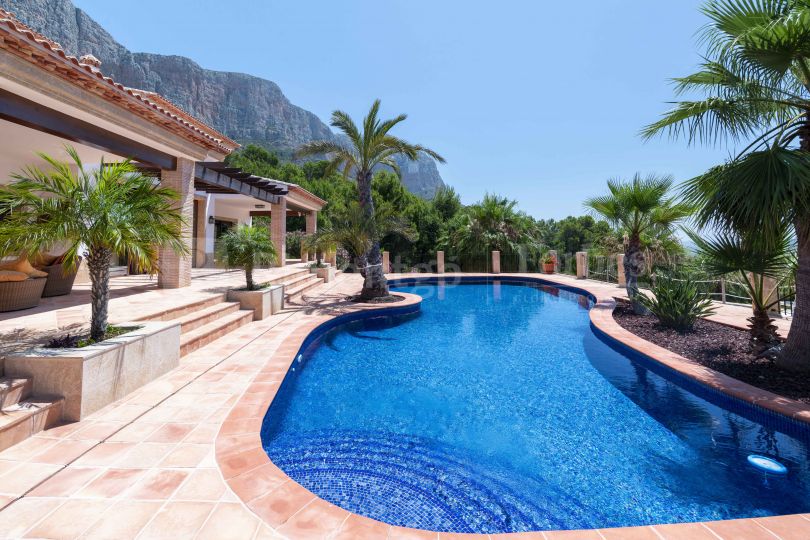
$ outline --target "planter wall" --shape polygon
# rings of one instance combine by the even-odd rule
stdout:
[[[35,348],[21,354],[8,356],[5,361],[5,376],[32,378],[34,394],[58,395],[65,398],[63,418],[70,421],[77,421],[156,379],[179,365],[180,341],[180,323],[174,321],[123,323],[118,326],[140,326],[141,328],[98,344],[78,349],[61,349]]]
[[[322,268],[318,268],[316,273],[318,278],[323,279],[326,284],[334,280],[336,275],[335,268],[332,266]]]
[[[240,290],[228,290],[228,301],[239,302],[241,309],[249,310],[253,310],[254,314],[253,319],[255,321],[263,319],[282,310],[284,297],[284,285],[275,285],[259,290],[254,291]]]

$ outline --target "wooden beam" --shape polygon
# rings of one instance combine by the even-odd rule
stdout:
[[[165,170],[176,170],[176,157],[157,150],[135,141],[24,98],[6,90],[0,89],[0,118],[80,144],[88,146]]]
[[[238,193],[264,201],[277,204],[281,200],[279,196],[265,189],[255,186],[208,168],[202,163],[197,163],[195,169],[195,178],[202,183],[225,189],[232,193]]]

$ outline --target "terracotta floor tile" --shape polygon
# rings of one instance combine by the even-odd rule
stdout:
[[[198,502],[168,502],[142,532],[137,540],[147,540],[166,539],[175,540],[189,538],[193,538],[200,529],[215,506],[214,503]]]
[[[597,530],[584,530],[582,531],[544,531],[544,534],[548,540],[604,540]]]
[[[438,533],[401,527],[392,526],[389,530],[388,540],[438,540]]]
[[[119,442],[104,442],[96,446],[75,461],[73,465],[88,466],[102,466],[111,465],[117,461],[121,456],[133,447],[133,443]]]
[[[48,497],[65,497],[73,495],[81,489],[105,469],[99,468],[75,467],[70,466],[60,471],[33,490],[30,494],[31,496]]]
[[[0,538],[15,538],[20,536],[48,514],[63,503],[65,499],[45,499],[33,497],[27,497],[16,501],[0,511]]]
[[[79,440],[90,440],[101,441],[106,439],[122,428],[125,424],[121,422],[110,422],[98,421],[90,424],[75,431],[67,436],[68,439]]]
[[[213,424],[200,424],[194,428],[194,429],[183,441],[184,443],[199,444],[213,444],[216,438],[216,436],[219,430],[219,425]]]
[[[153,423],[137,421],[134,423],[127,425],[118,432],[110,437],[108,441],[125,442],[140,442],[144,441],[163,424],[159,423]]]
[[[170,443],[140,443],[133,446],[130,451],[120,457],[115,463],[116,467],[129,468],[150,468],[156,466],[170,454],[177,445]]]
[[[129,499],[146,500],[162,500],[170,498],[180,485],[189,474],[187,471],[154,469],[138,482],[130,491],[125,494],[125,498]]]
[[[654,531],[652,527],[647,527],[641,526],[639,527],[630,527],[603,529],[599,529],[599,533],[607,540],[660,540],[658,534]]]
[[[39,453],[34,455],[30,458],[30,462],[37,463],[44,463],[58,465],[65,465],[73,461],[96,445],[97,441],[81,440],[63,440]]]
[[[666,540],[717,540],[717,536],[712,533],[704,526],[698,523],[684,523],[678,524],[656,525],[653,527],[658,534]]]
[[[119,495],[138,481],[144,475],[146,471],[142,469],[108,469],[102,474],[87,485],[77,494],[79,497],[94,498],[113,498]]]
[[[27,461],[33,455],[44,451],[58,443],[58,439],[35,436],[24,440],[8,448],[0,453],[0,460],[7,461]]]
[[[27,532],[26,536],[36,538],[59,539],[73,539],[78,537],[96,521],[101,513],[111,505],[111,501],[101,500],[68,500]]]
[[[82,537],[83,540],[111,540],[135,538],[142,529],[159,511],[163,503],[159,502],[137,501],[119,501],[114,504],[92,525]]]
[[[778,538],[776,535],[771,533],[759,525],[754,520],[748,519],[737,519],[739,520],[717,521],[711,522],[704,524],[714,533],[724,539],[767,540],[774,540]]]
[[[353,514],[351,514],[343,523],[339,530],[334,536],[334,540],[370,540],[388,538],[389,533],[391,526],[374,520]]]
[[[197,469],[192,472],[189,477],[175,493],[171,499],[175,500],[206,501],[219,501],[227,489],[226,485],[218,470],[213,469]]]
[[[194,424],[168,423],[162,426],[148,437],[145,441],[149,442],[178,443],[190,433],[194,429]]]
[[[278,488],[263,496],[259,497],[248,503],[250,509],[271,526],[276,527],[284,523],[293,515],[313,500],[316,497],[293,482],[289,481]]]
[[[0,460],[0,476],[1,476],[19,466],[23,462],[19,461]]]
[[[220,503],[216,507],[194,540],[238,540],[252,538],[258,528],[260,521],[240,503]]]
[[[755,519],[756,522],[777,535],[783,540],[805,540],[810,538],[810,521],[799,515],[788,515],[786,516],[780,516],[760,518]]]
[[[158,465],[159,467],[170,468],[192,468],[198,466],[200,463],[208,454],[213,452],[213,445],[180,444],[165,457]]]
[[[252,540],[290,540],[285,538],[266,525],[261,525]]]
[[[349,512],[325,501],[316,498],[306,506],[294,514],[276,530],[282,535],[302,540],[316,540],[330,538],[342,528],[342,526],[349,516]],[[347,536],[344,538],[359,538],[359,536]]]
[[[20,495],[28,491],[61,469],[58,465],[32,463],[23,463],[0,477],[0,493],[8,495]]]

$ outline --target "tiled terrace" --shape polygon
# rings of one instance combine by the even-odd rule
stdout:
[[[111,300],[109,308],[110,323],[118,323],[141,319],[160,313],[179,304],[196,302],[223,293],[229,288],[244,286],[244,272],[237,270],[199,268],[192,270],[192,286],[180,289],[158,289],[157,278],[149,275],[134,275],[110,278]],[[21,344],[36,343],[53,336],[54,332],[68,332],[89,323],[90,315],[90,284],[75,284],[71,295],[41,299],[38,307],[21,311],[0,313],[0,356],[10,348],[19,349]],[[259,269],[254,272],[254,279],[259,283],[282,277],[303,269],[307,265],[302,263],[292,263],[280,268]]]
[[[267,485],[257,470],[268,458],[258,449],[258,432],[252,428],[263,413],[286,369],[283,364],[315,323],[355,308],[343,299],[360,288],[359,275],[341,274],[334,282],[317,287],[307,297],[266,320],[254,322],[181,359],[181,367],[80,422],[49,429],[0,454],[0,514],[0,538],[210,538],[221,539],[282,538],[355,538],[418,539],[473,538],[477,536],[429,533],[392,527],[350,514],[324,502],[289,480]],[[665,539],[810,538],[810,516],[795,516],[698,524],[491,536],[495,538],[574,539]],[[152,302],[170,302],[173,294],[195,295],[220,286],[219,279],[181,291],[150,290],[114,300],[116,317],[131,318],[134,310],[156,309]],[[586,288],[601,298],[609,298],[619,290],[604,284],[554,277],[564,283]],[[257,515],[249,507],[262,496],[265,510]],[[236,440],[245,428],[251,430],[243,441]]]

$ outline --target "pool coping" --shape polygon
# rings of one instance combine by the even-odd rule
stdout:
[[[708,538],[810,538],[810,514],[800,514],[696,523],[686,523],[572,531],[548,531],[493,534],[446,533],[395,526],[352,513],[320,498],[291,479],[272,462],[263,448],[260,434],[264,418],[284,378],[299,352],[317,328],[341,319],[350,319],[369,312],[382,315],[418,309],[422,298],[414,294],[398,293],[405,297],[404,301],[392,304],[356,304],[341,313],[314,315],[302,320],[281,346],[265,364],[232,409],[220,429],[215,442],[215,460],[225,481],[237,497],[262,520],[280,534],[295,539],[322,538],[343,539],[440,539],[491,539],[514,540],[569,538],[621,539],[628,538]],[[516,274],[413,274],[392,278],[392,283],[414,278],[423,280],[450,279],[522,280],[549,284],[588,295],[595,302],[590,311],[590,319],[593,327],[607,337],[639,354],[726,395],[804,422],[810,422],[810,406],[770,393],[709,369],[649,342],[622,328],[611,315],[617,301],[584,282],[574,285],[552,279],[554,275]]]

